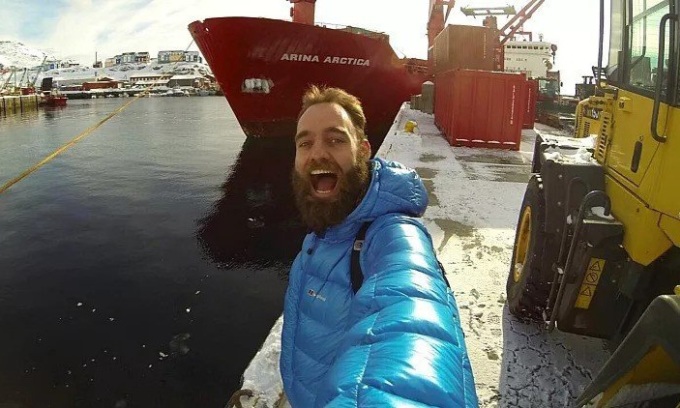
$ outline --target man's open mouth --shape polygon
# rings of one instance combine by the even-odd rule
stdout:
[[[319,195],[328,195],[334,192],[337,186],[338,182],[338,178],[337,174],[332,171],[328,170],[313,170],[310,177],[313,189]]]

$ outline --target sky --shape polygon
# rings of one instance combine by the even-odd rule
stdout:
[[[83,64],[92,65],[96,51],[100,60],[128,51],[149,51],[153,57],[161,50],[174,49],[198,50],[186,29],[190,22],[211,17],[230,16],[251,16],[290,20],[289,9],[291,4],[285,0],[2,0],[3,23],[0,27],[0,40],[13,40],[52,53],[61,58],[71,58]],[[592,75],[591,67],[597,63],[599,2],[595,0],[546,0],[524,27],[525,31],[543,34],[544,40],[558,45],[555,69],[559,69],[564,83],[563,94],[574,94],[574,83],[581,82],[581,75]],[[316,22],[356,26],[388,33],[394,50],[401,56],[426,58],[427,52],[426,30],[429,0],[318,0],[316,7]],[[530,0],[458,0],[448,20],[449,24],[481,25],[481,18],[467,17],[460,12],[460,7],[486,7],[512,5],[519,11]],[[499,17],[499,27],[507,21],[504,17]]]

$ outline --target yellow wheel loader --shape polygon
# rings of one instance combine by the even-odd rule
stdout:
[[[555,326],[562,331],[608,339],[617,349],[574,405],[604,407],[680,407],[680,23],[678,19],[680,0],[610,0],[608,7],[600,0],[600,45],[596,94],[578,104],[574,137],[537,136],[532,171],[520,212],[507,287],[507,301],[510,312],[518,317],[545,322],[551,331]],[[610,22],[608,64],[603,68],[605,19]]]

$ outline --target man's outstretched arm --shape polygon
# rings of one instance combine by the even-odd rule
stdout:
[[[369,230],[362,254],[362,269],[365,277],[362,286],[353,301],[348,331],[339,349],[336,360],[326,376],[316,402],[316,406],[388,407],[403,406],[478,407],[472,373],[466,350],[458,312],[453,296],[443,278],[433,249],[430,236],[419,222],[404,216],[385,216],[375,221]]]

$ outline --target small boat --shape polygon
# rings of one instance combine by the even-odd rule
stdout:
[[[59,94],[55,94],[50,91],[46,92],[43,92],[40,96],[39,102],[39,106],[53,107],[57,107],[66,106],[68,98],[66,96]]]
[[[176,96],[174,97],[181,96],[189,96],[189,93],[179,87],[176,87],[172,89],[172,96]]]
[[[39,102],[39,106],[54,107],[59,107],[66,106],[68,98],[64,95],[60,93],[57,89],[53,89],[52,79],[51,77],[47,77],[42,79],[42,82]]]

